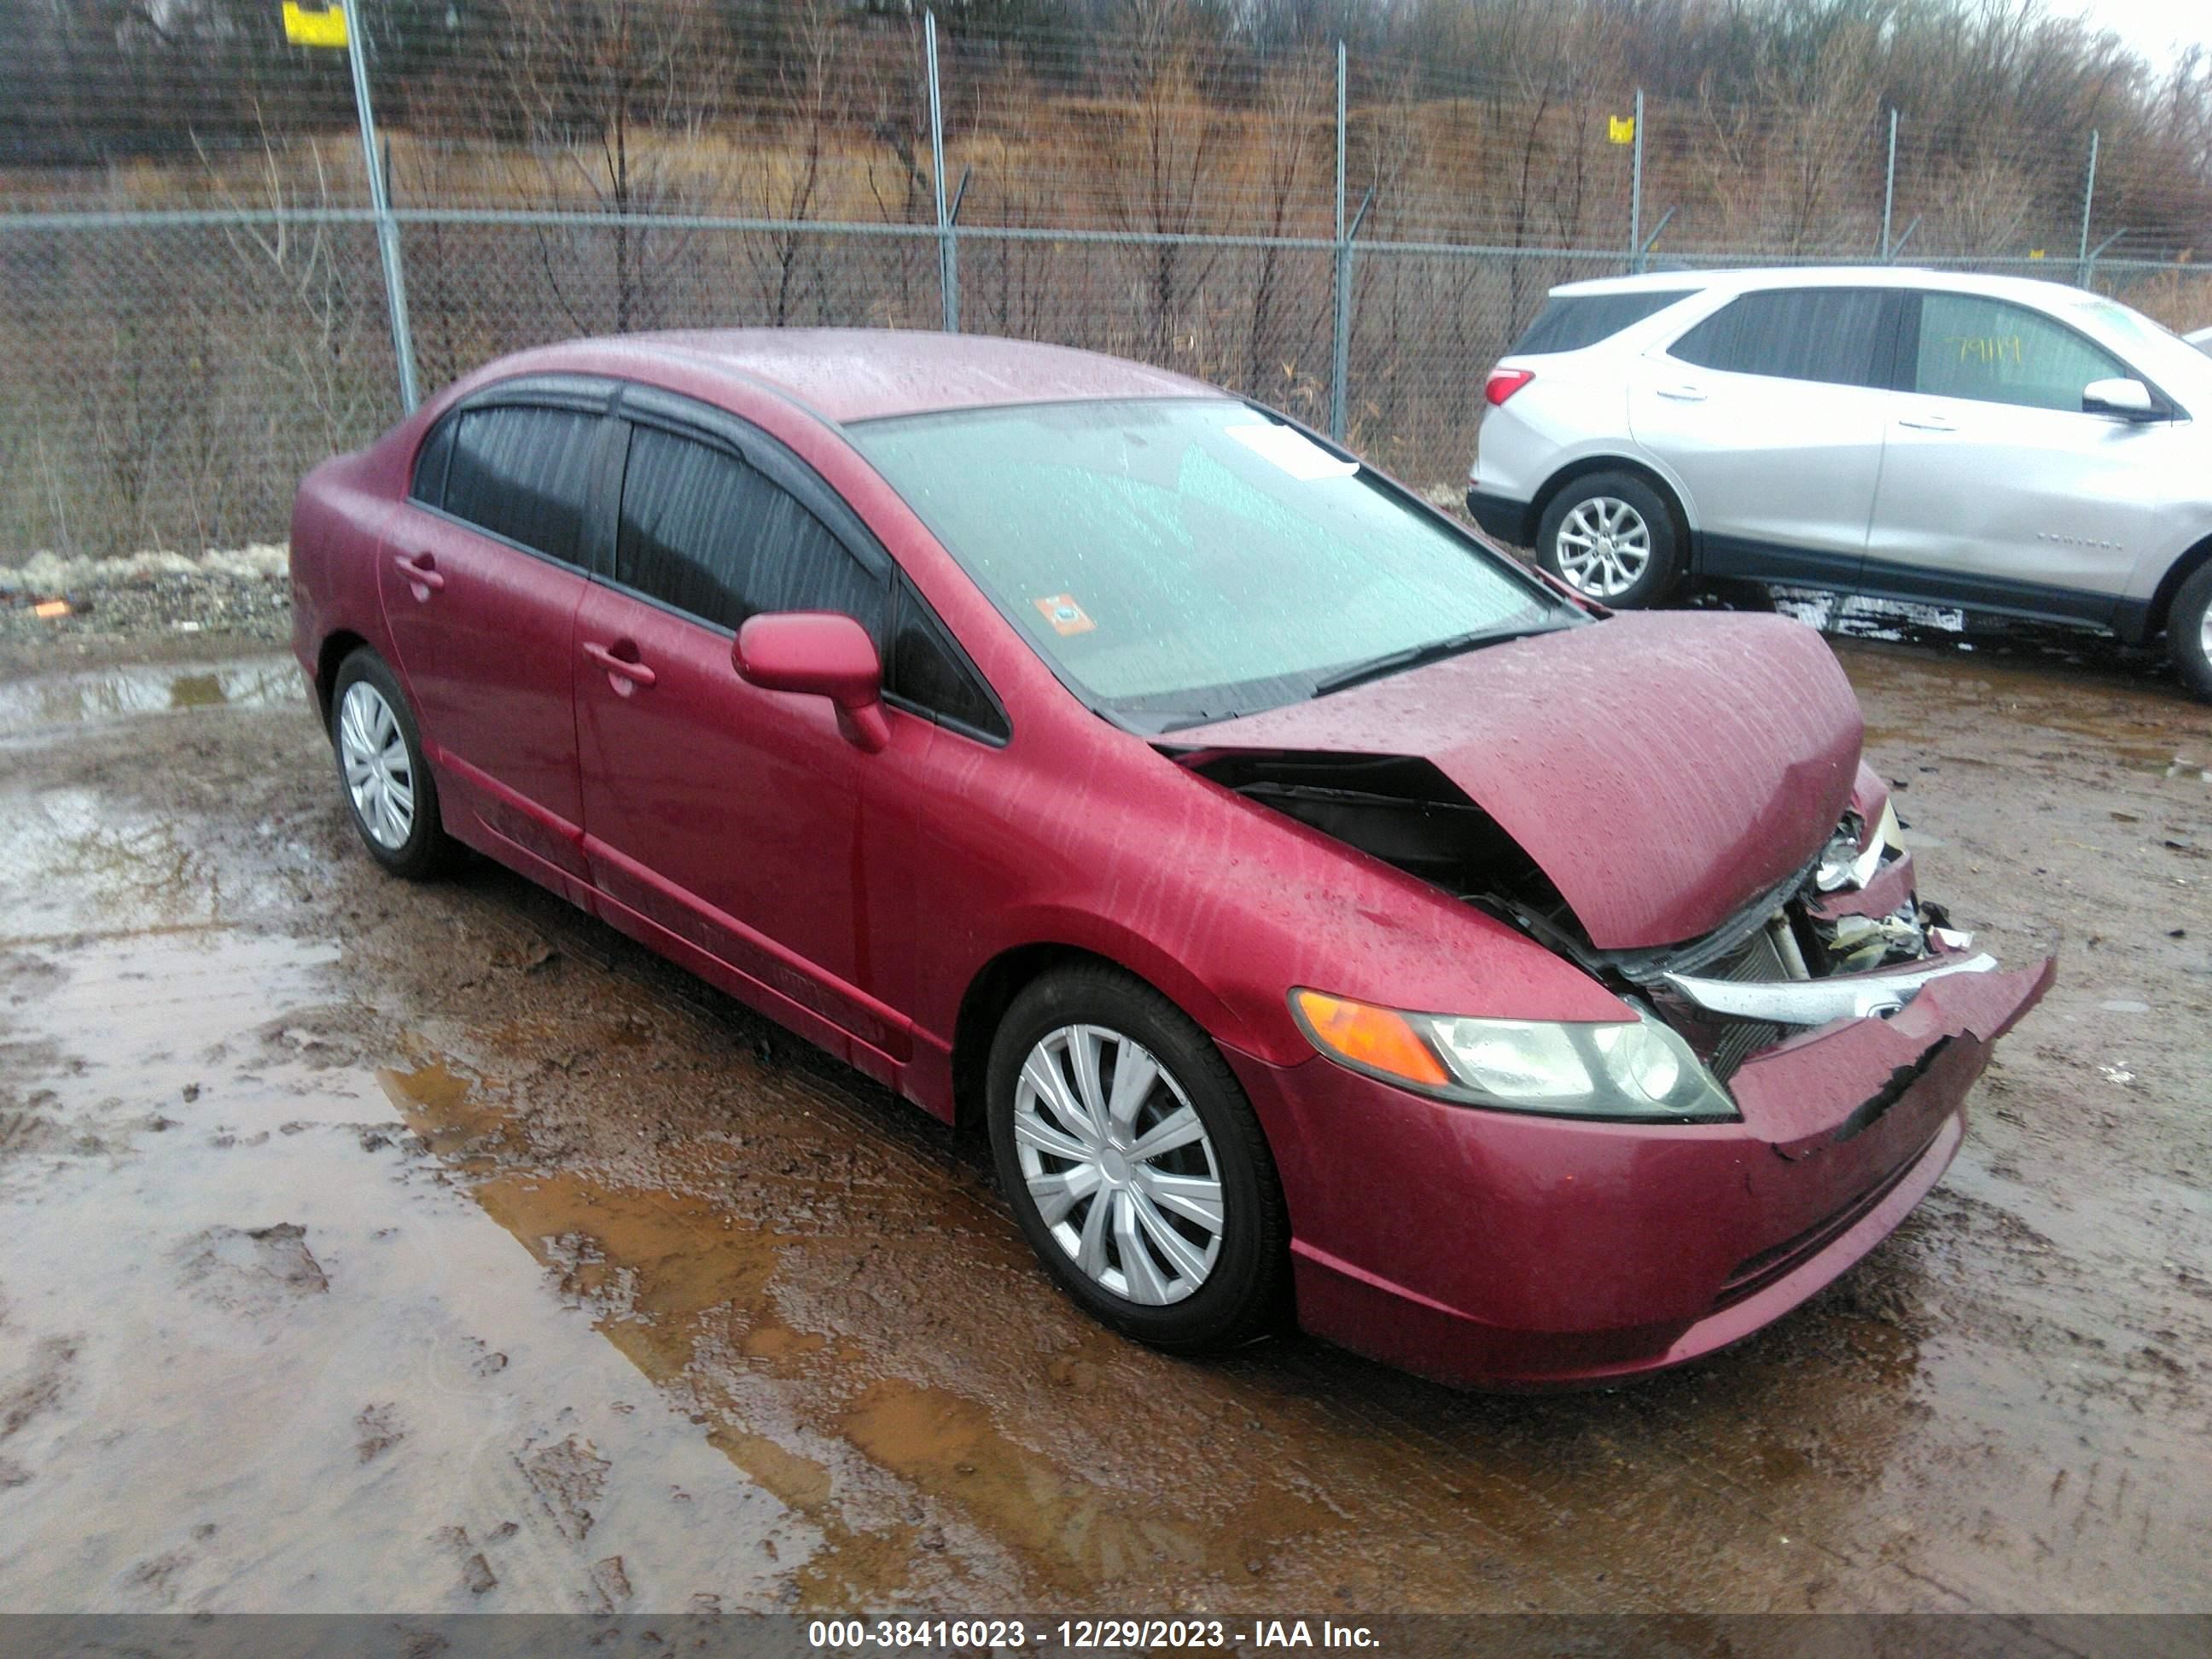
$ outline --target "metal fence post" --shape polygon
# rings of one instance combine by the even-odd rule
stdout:
[[[1351,307],[1351,254],[1346,216],[1346,179],[1347,136],[1347,58],[1346,44],[1341,38],[1337,43],[1335,87],[1336,148],[1334,191],[1334,325],[1329,435],[1340,443],[1347,430],[1347,387]]]
[[[1881,252],[1883,262],[1889,261],[1891,251],[1890,237],[1893,216],[1899,125],[1899,112],[1893,106],[1889,112],[1887,165],[1881,231]]]
[[[1641,228],[1644,140],[1644,93],[1640,88],[1635,92],[1632,119],[1632,184],[1629,245],[1631,256],[1631,275],[1639,272],[1643,267]]]
[[[2083,199],[2077,267],[2077,283],[2084,288],[2087,285],[2090,264],[2089,240],[2100,146],[2100,131],[2093,128]]]
[[[372,211],[376,226],[400,398],[405,412],[411,413],[419,403],[398,227],[392,212],[378,148],[366,61],[366,20],[360,0],[344,0],[346,46],[357,112]]]
[[[944,331],[960,332],[957,241],[949,212],[945,183],[944,131],[939,57],[937,21],[933,11],[925,11],[925,39],[935,209],[939,242],[940,275]]]

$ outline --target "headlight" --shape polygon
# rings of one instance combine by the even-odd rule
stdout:
[[[1440,1098],[1489,1108],[1587,1118],[1674,1121],[1735,1121],[1740,1116],[1734,1104],[1678,1033],[1641,1008],[1633,1022],[1553,1023],[1429,1015],[1387,1009],[1301,988],[1291,993],[1291,1008],[1305,1034],[1325,1056],[1347,1067]]]

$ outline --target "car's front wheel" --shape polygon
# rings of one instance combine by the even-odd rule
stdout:
[[[1635,609],[1663,602],[1680,577],[1681,550],[1673,514],[1658,493],[1642,479],[1626,472],[1597,472],[1572,480],[1550,501],[1540,517],[1535,552],[1541,566],[1585,596],[1613,609]]]
[[[387,872],[417,880],[438,873],[450,863],[454,852],[440,821],[435,785],[423,756],[417,726],[394,672],[365,646],[348,655],[333,678],[330,727],[342,792],[349,816],[369,853]]]
[[[2212,561],[2209,561],[2191,574],[2177,592],[2167,619],[2168,654],[2181,681],[2200,698],[2212,702]]]
[[[1060,968],[1033,982],[1015,1000],[996,1033],[988,1064],[987,1112],[998,1176],[1023,1230],[1048,1271],[1083,1308],[1115,1329],[1168,1351],[1188,1353],[1223,1350],[1263,1333],[1280,1317],[1286,1278],[1289,1226],[1267,1144],[1234,1074],[1203,1031],[1169,1000],[1133,976],[1102,963]]]

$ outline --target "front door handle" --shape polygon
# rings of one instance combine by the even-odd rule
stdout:
[[[431,592],[441,590],[445,584],[445,578],[434,569],[434,557],[426,551],[416,555],[395,554],[393,562],[414,589],[414,596],[419,600],[426,600]]]
[[[595,642],[586,641],[582,646],[583,653],[608,673],[617,690],[627,695],[632,686],[651,687],[657,682],[655,672],[641,662],[618,655],[611,648]]]
[[[1688,384],[1658,388],[1656,395],[1673,401],[1686,403],[1700,403],[1706,400],[1707,393],[1701,388]]]
[[[1938,433],[1954,433],[1959,429],[1955,423],[1940,416],[1899,416],[1899,425],[1912,429]]]

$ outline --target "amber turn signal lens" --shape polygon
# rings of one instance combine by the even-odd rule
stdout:
[[[1403,1017],[1395,1012],[1301,988],[1292,994],[1295,1004],[1315,1042],[1358,1066],[1432,1088],[1448,1086],[1452,1080],[1431,1049]]]

